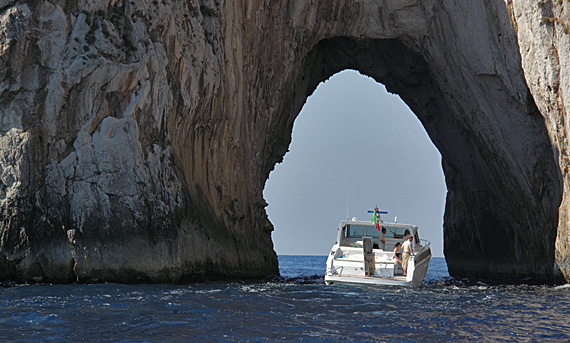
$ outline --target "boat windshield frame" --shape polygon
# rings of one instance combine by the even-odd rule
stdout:
[[[371,237],[378,240],[380,232],[376,229],[375,224],[369,221],[362,221],[344,220],[340,222],[338,231],[337,242],[339,245],[348,239],[362,239],[362,237]],[[387,222],[379,222],[380,229],[385,228],[387,229],[386,238],[403,239],[405,230],[409,230],[411,235],[413,236],[416,244],[420,242],[420,239],[418,231],[419,227],[411,224],[403,224]],[[352,226],[357,227],[355,231],[349,230],[347,236],[347,228]],[[358,233],[355,236],[354,233]]]

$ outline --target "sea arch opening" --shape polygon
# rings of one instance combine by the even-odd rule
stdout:
[[[453,120],[446,120],[450,114],[441,98],[441,93],[430,74],[429,68],[423,57],[413,52],[398,39],[366,40],[357,40],[345,37],[337,37],[320,41],[307,55],[298,73],[292,98],[285,99],[283,112],[291,114],[285,124],[293,129],[293,123],[307,99],[321,82],[344,70],[356,70],[367,77],[360,76],[377,87],[385,88],[391,93],[397,94],[399,106],[405,107],[410,114],[407,119],[415,123],[418,133],[428,141],[426,131],[433,143],[428,145],[435,156],[435,163],[440,185],[444,183],[442,173],[442,160],[439,154],[441,145],[434,137],[446,135],[436,130],[455,124]],[[374,184],[367,185],[366,191],[347,184],[345,179],[341,184],[340,199],[333,199],[343,208],[327,209],[323,214],[313,209],[312,217],[331,217],[331,224],[327,225],[328,237],[315,237],[309,241],[326,242],[325,255],[332,245],[339,220],[346,216],[346,202],[348,194],[349,217],[365,218],[367,210],[376,205],[387,209],[391,220],[398,216],[399,221],[418,225],[422,227],[436,226],[435,233],[422,237],[434,242],[438,247],[434,246],[435,256],[442,256],[442,238],[445,234],[442,229],[443,205],[444,194],[437,197],[438,210],[432,211],[431,215],[437,217],[437,224],[424,224],[406,211],[395,207],[390,199],[383,200],[379,194],[382,190],[374,190]],[[280,219],[271,206],[277,206],[271,195],[272,180],[264,194],[269,204],[267,211],[277,231],[274,235],[275,246],[278,254],[284,254],[280,250],[279,241]],[[281,136],[281,140],[275,144],[283,153],[275,152],[276,156],[283,155],[289,145],[291,136]],[[351,163],[364,171],[375,160],[374,152],[364,161]],[[285,211],[279,215],[296,217],[295,213]],[[303,189],[305,196],[315,196],[319,191],[311,193]],[[364,194],[371,196],[359,204],[359,198]],[[394,149],[388,143],[383,145],[387,150]],[[347,139],[337,132],[336,139]],[[332,166],[327,170],[327,174],[336,169]],[[390,176],[382,178],[386,182],[390,182]],[[316,207],[312,204],[304,207],[310,209]],[[344,119],[350,120],[350,116],[345,114]],[[352,108],[345,111],[353,114]],[[374,137],[374,133],[370,133],[367,137]],[[303,238],[290,237],[299,241]],[[389,169],[395,173],[397,168]],[[385,105],[377,104],[380,109]],[[367,129],[375,129],[372,125]],[[422,179],[415,177],[414,181]],[[447,135],[446,139],[452,138]]]
[[[463,83],[466,79],[446,65],[437,64],[430,65],[422,53],[412,48],[399,39],[360,39],[337,37],[320,41],[307,54],[290,83],[295,86],[280,99],[282,115],[269,126],[269,136],[276,135],[267,153],[275,158],[264,161],[267,174],[284,155],[290,142],[293,124],[307,98],[322,81],[345,69],[354,69],[384,85],[389,92],[396,94],[410,107],[439,151],[447,189],[444,217],[444,253],[451,276],[487,277],[501,279],[531,275],[541,279],[549,279],[553,277],[554,251],[559,197],[556,166],[553,162],[543,119],[530,96],[514,98],[501,75],[476,76],[469,84]],[[328,216],[334,211],[328,211],[312,215],[321,217]],[[368,208],[377,204],[364,204]]]
[[[265,187],[264,196],[269,204],[267,210],[269,218],[274,225],[273,241],[278,255],[327,255],[335,239],[338,222],[346,217],[356,217],[360,220],[369,219],[367,211],[377,205],[390,213],[383,218],[392,222],[397,215],[398,221],[420,226],[420,236],[432,242],[432,252],[435,257],[443,257],[443,216],[446,192],[445,181],[441,164],[441,156],[416,116],[398,96],[388,92],[384,85],[354,70],[347,69],[335,74],[320,84],[306,102],[295,121],[290,148],[283,161],[270,175]]]

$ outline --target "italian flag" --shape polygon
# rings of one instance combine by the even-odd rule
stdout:
[[[380,231],[379,222],[379,216],[378,211],[374,211],[373,217],[372,219],[372,223],[375,223],[375,225],[378,231]],[[378,214],[378,218],[377,216]]]

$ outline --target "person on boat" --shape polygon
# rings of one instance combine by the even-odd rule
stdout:
[[[382,230],[380,236],[379,234],[379,239],[380,245],[379,243],[379,248],[383,250],[386,250],[385,243],[386,243],[385,239],[385,235],[387,231],[385,227],[382,227]]]
[[[407,241],[405,241],[402,245],[403,253],[402,258],[402,262],[403,274],[407,276],[407,270],[408,264],[410,257],[413,252],[412,242],[413,238],[410,234]]]
[[[405,243],[411,235],[409,230],[405,230],[405,232],[404,234],[403,241],[401,242]]]
[[[395,259],[401,266],[402,264],[401,254],[400,250],[401,244],[400,242],[397,242],[394,247],[392,259]]]

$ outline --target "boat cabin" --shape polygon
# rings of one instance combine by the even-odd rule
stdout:
[[[396,243],[398,242],[402,243],[405,239],[406,234],[410,234],[414,237],[413,244],[415,250],[415,245],[420,244],[420,240],[417,226],[406,224],[388,223],[380,222],[380,231],[375,227],[373,223],[366,221],[367,222],[351,220],[353,221],[342,221],[339,228],[339,234],[337,238],[337,242],[342,247],[350,247],[363,248],[363,237],[369,237],[372,239],[373,249],[377,249],[392,252]],[[386,228],[385,240],[386,244],[383,247],[379,237],[383,228]]]

